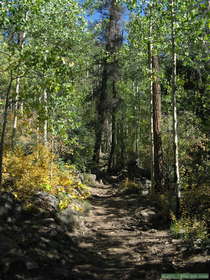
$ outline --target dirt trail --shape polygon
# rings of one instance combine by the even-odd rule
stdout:
[[[187,249],[180,240],[173,239],[168,230],[159,230],[153,228],[145,222],[137,220],[135,214],[137,210],[146,209],[148,203],[144,197],[139,199],[137,195],[132,196],[118,195],[110,185],[99,185],[93,188],[93,193],[91,201],[92,207],[89,216],[85,219],[85,223],[87,230],[80,238],[78,254],[75,260],[74,275],[74,280],[113,280],[117,279],[124,280],[140,280],[148,279],[153,280],[160,279],[160,273],[185,272],[189,272],[189,270],[199,272],[200,266],[195,265],[204,261],[205,256],[199,256],[202,258],[199,263],[199,257],[193,265],[189,260],[187,265],[186,253]],[[185,263],[182,261],[185,257]]]

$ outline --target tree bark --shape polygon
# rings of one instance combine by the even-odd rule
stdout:
[[[175,25],[175,23],[174,0],[171,0],[171,35],[172,55],[172,82],[171,80],[172,86],[171,84],[172,90],[172,95],[173,103],[172,101],[173,107],[173,144],[174,164],[173,162],[174,168],[174,180],[175,190],[177,197],[177,206],[176,213],[177,211],[177,216],[179,216],[180,210],[180,200],[181,196],[180,183],[179,162],[179,158],[178,139],[178,135],[177,126],[178,122],[177,117],[177,84],[176,80],[177,72],[177,64],[176,51],[175,30],[174,23]]]
[[[20,87],[20,79],[18,76],[16,84],[15,99],[14,112],[13,127],[12,134],[11,147],[13,151],[15,147],[16,136],[17,132],[18,114],[19,105]],[[24,32],[19,32],[18,35],[18,43],[20,47],[20,48],[21,53],[23,48],[25,37],[26,37],[26,33]],[[23,111],[22,106],[23,108],[23,104],[20,104],[21,111]]]
[[[152,66],[154,75],[153,88],[153,123],[154,145],[154,191],[160,193],[164,192],[163,175],[163,158],[162,149],[161,128],[161,91],[159,73],[160,73],[159,60],[158,56],[153,54],[152,59]]]
[[[106,43],[106,52],[108,55],[108,59],[106,58],[104,59],[102,76],[101,87],[99,93],[99,99],[96,107],[97,115],[97,121],[95,135],[96,136],[95,143],[93,158],[93,162],[98,165],[100,157],[100,152],[102,145],[102,141],[103,135],[105,128],[105,123],[111,112],[112,130],[112,140],[108,165],[108,169],[110,168],[113,162],[113,158],[115,151],[115,140],[116,134],[115,130],[116,122],[116,117],[114,116],[116,112],[113,108],[109,106],[110,100],[109,92],[112,93],[112,98],[116,97],[116,88],[114,91],[109,88],[108,82],[116,83],[118,76],[118,63],[116,57],[116,53],[118,49],[121,44],[121,38],[119,22],[120,18],[120,9],[118,4],[116,0],[109,0],[109,14],[108,23],[106,27],[104,39]]]
[[[9,101],[10,95],[13,79],[12,72],[10,75],[10,81],[7,89],[5,103],[3,118],[3,122],[1,134],[0,149],[0,185],[2,184],[3,166],[4,147],[5,141],[6,128],[7,126],[8,117]]]
[[[113,108],[112,113],[112,136],[111,149],[109,157],[108,167],[108,171],[110,171],[115,167],[114,160],[115,151],[116,145],[116,118],[115,111]],[[113,81],[113,98],[116,98],[116,94],[115,81]]]
[[[150,85],[149,89],[150,93],[150,139],[151,145],[150,156],[150,160],[151,178],[151,186],[152,192],[154,189],[154,140],[153,121],[153,84],[152,75],[153,71],[152,56],[153,47],[152,40],[152,23],[150,18],[149,35],[148,52],[148,63],[150,74]],[[150,17],[151,17],[151,8],[150,10]]]
[[[45,88],[43,96],[44,104],[44,110],[45,114],[44,125],[43,140],[45,146],[49,145],[48,144],[48,103],[47,105],[48,101],[47,91]]]
[[[111,59],[110,70],[110,79],[112,82],[112,97],[114,101],[117,97],[117,93],[116,84],[119,79],[119,65],[117,57],[117,53],[122,43],[122,37],[120,23],[122,12],[122,10],[116,0],[111,0],[110,5],[110,14],[109,21],[108,34],[107,43],[108,41],[107,50],[109,51]],[[115,168],[114,157],[115,159],[116,145],[116,114],[117,108],[112,108],[111,111],[112,133],[112,139],[110,152],[108,164],[108,170],[110,171]]]
[[[101,86],[99,94],[100,95],[98,103],[96,107],[97,113],[97,121],[95,133],[95,144],[93,156],[93,161],[95,164],[99,164],[101,146],[102,144],[102,137],[106,119],[106,106],[105,106],[107,99],[108,95],[107,90],[107,83],[108,79],[107,68],[107,61],[105,60],[104,62],[102,75],[102,79]]]
[[[17,129],[18,117],[17,112],[18,114],[18,105],[20,90],[20,78],[17,78],[15,94],[16,94],[15,98],[14,113],[13,125],[12,136],[11,147],[13,151],[15,147],[16,135]]]

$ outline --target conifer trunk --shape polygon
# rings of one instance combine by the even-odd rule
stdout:
[[[115,167],[114,160],[115,151],[116,145],[116,119],[115,110],[113,110],[112,113],[112,134],[111,149],[109,158],[108,167],[108,171],[110,171]],[[113,81],[113,98],[116,98],[116,94],[115,81]]]
[[[116,0],[108,0],[109,16],[108,21],[105,32],[104,39],[106,43],[106,51],[108,58],[104,58],[102,75],[101,86],[98,92],[99,96],[96,107],[97,115],[97,121],[95,133],[95,143],[93,156],[93,160],[94,164],[98,164],[100,159],[100,153],[102,145],[102,141],[104,133],[106,120],[110,120],[110,114],[111,112],[112,132],[112,139],[109,157],[108,166],[109,170],[113,165],[113,161],[115,152],[116,134],[116,119],[115,115],[116,113],[115,109],[111,107],[112,105],[112,98],[116,98],[116,88],[115,84],[117,80],[118,74],[118,63],[116,57],[116,53],[121,43],[121,37],[119,24],[120,16],[120,9],[118,4]],[[114,90],[110,88],[109,84],[114,85]],[[105,139],[107,141],[109,140]]]
[[[105,59],[104,62],[102,75],[102,79],[101,86],[99,94],[99,99],[97,103],[96,109],[97,113],[97,122],[95,132],[95,144],[93,156],[93,161],[95,164],[99,164],[101,146],[102,144],[102,139],[103,131],[105,126],[106,116],[106,106],[105,106],[107,99],[108,95],[107,90],[107,83],[108,79],[107,70],[107,62]]]
[[[163,160],[162,149],[161,128],[161,93],[160,80],[159,76],[160,72],[159,59],[157,55],[153,55],[152,58],[152,66],[154,75],[153,88],[153,123],[154,145],[154,188],[155,192],[161,193],[164,192],[163,179]]]

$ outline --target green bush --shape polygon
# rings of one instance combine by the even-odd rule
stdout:
[[[186,240],[194,242],[194,241],[198,240],[205,241],[208,239],[208,235],[207,228],[205,221],[199,220],[195,219],[197,218],[182,217],[182,218],[178,220],[174,217],[176,216],[172,216],[172,220],[171,229],[172,232],[176,237],[180,237]]]

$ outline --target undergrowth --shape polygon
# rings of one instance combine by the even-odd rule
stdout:
[[[30,199],[37,191],[44,191],[54,195],[59,199],[59,205],[60,209],[66,208],[74,200],[85,200],[89,195],[89,191],[87,186],[81,183],[77,176],[74,166],[64,164],[61,166],[57,160],[55,155],[46,147],[42,145],[37,145],[28,155],[22,148],[18,148],[14,151],[9,151],[5,153],[4,162],[3,183],[0,190],[12,192],[19,200],[30,201]],[[75,210],[81,210],[80,208]]]
[[[172,221],[171,230],[174,236],[179,238],[179,237],[185,240],[193,242],[193,243],[199,241],[202,243],[208,240],[208,236],[207,227],[205,221],[201,220],[197,220],[196,218],[184,217],[184,216],[178,220],[177,220],[175,216],[172,216]]]
[[[203,244],[209,239],[210,229],[210,188],[206,185],[201,185],[203,186],[192,187],[182,192],[181,205],[180,204],[181,210],[181,218],[177,219],[173,214],[172,219],[171,230],[174,235],[182,238],[189,241],[196,242],[196,240],[200,240]]]
[[[130,180],[127,177],[120,185],[120,187],[124,192],[129,193],[135,193],[133,192],[140,193],[142,190],[142,184],[138,182],[138,183],[134,181]]]

